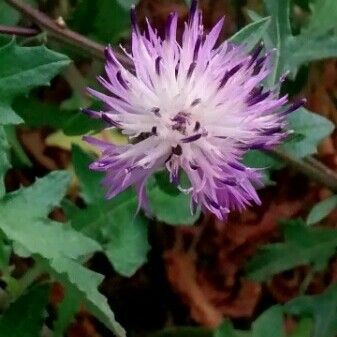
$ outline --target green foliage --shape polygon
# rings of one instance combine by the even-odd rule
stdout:
[[[310,228],[306,226],[302,220],[286,221],[282,227],[284,242],[278,243],[268,244],[259,249],[257,253],[250,261],[247,266],[248,277],[254,280],[261,281],[267,280],[276,274],[302,265],[311,265],[314,270],[322,270],[327,267],[328,261],[335,253],[337,245],[337,230],[329,228]]]
[[[249,51],[262,39],[264,34],[265,34],[267,29],[269,26],[271,21],[270,17],[267,17],[251,23],[246,26],[231,37],[229,40],[230,41],[234,43],[239,44],[243,43],[246,45],[246,49]]]
[[[316,1],[312,9],[312,14],[306,30],[302,30],[301,34],[294,36],[292,33],[290,23],[290,0],[278,1],[280,0],[264,0],[268,12],[272,19],[271,27],[264,39],[269,48],[274,47],[278,48],[275,54],[275,66],[273,74],[271,78],[271,83],[276,83],[282,74],[286,71],[290,71],[291,75],[295,77],[300,66],[316,60],[328,58],[337,56],[337,37],[331,34],[330,29],[335,26],[337,7],[337,3],[333,0]]]
[[[19,47],[13,39],[10,43],[0,48],[0,98],[0,124],[16,124],[22,122],[22,119],[16,115],[11,105],[15,97],[19,95],[28,93],[32,88],[43,85],[48,85],[51,79],[71,62],[66,56],[50,50],[42,46],[36,47]]]
[[[65,295],[62,301],[58,307],[58,311],[57,320],[54,322],[53,327],[54,333],[56,337],[63,337],[66,329],[69,327],[79,309],[82,302],[82,298],[81,294],[77,291],[72,291],[72,287],[67,287],[65,290]]]
[[[148,191],[151,211],[157,220],[172,225],[193,225],[199,217],[200,213],[199,209],[194,216],[191,212],[190,205],[190,196],[181,192],[169,182],[168,174],[160,172],[161,173],[156,174],[155,178],[150,179],[148,186]]]
[[[9,145],[6,136],[4,128],[0,126],[0,199],[5,193],[5,188],[3,180],[5,175],[7,171],[11,166],[9,160]]]
[[[323,293],[319,295],[311,296],[304,296],[296,298],[285,305],[285,311],[290,314],[302,317],[311,317],[314,321],[314,325],[312,337],[334,337],[337,333],[337,286],[335,283]]]
[[[72,27],[76,30],[84,34],[92,36],[106,43],[117,43],[122,37],[126,37],[129,33],[130,29],[129,9],[132,3],[137,3],[138,1],[105,0],[92,1],[90,0],[81,0],[75,10],[71,23]]]
[[[54,276],[64,284],[69,291],[71,291],[76,298],[81,298],[84,305],[103,323],[119,337],[125,337],[125,330],[116,322],[114,315],[109,306],[107,300],[97,289],[102,281],[103,280],[103,276],[88,269],[71,259],[59,256],[45,264],[46,266]]]
[[[48,286],[40,286],[32,289],[27,293],[22,296],[12,304],[10,306],[0,318],[0,336],[13,337],[35,337],[40,336],[44,319],[44,314],[45,308],[48,302],[49,288]]]
[[[23,251],[33,256],[49,270],[59,280],[63,281],[67,287],[71,287],[71,291],[78,294],[97,317],[119,336],[123,336],[123,330],[115,320],[104,296],[99,293],[97,288],[103,277],[87,269],[75,260],[89,255],[101,249],[96,242],[71,228],[67,225],[60,224],[46,218],[48,214],[54,207],[58,206],[65,193],[70,177],[64,172],[53,172],[44,178],[36,181],[34,185],[6,195],[3,199],[0,206],[0,227],[8,239],[22,247],[17,253]]]
[[[67,135],[71,136],[78,135],[82,135],[90,131],[100,131],[103,127],[103,123],[98,120],[93,120],[78,110],[62,110],[59,106],[45,103],[33,98],[28,98],[20,97],[14,101],[13,107],[18,115],[24,120],[26,126],[32,128],[48,126],[57,129],[61,129]]]
[[[140,214],[136,214],[137,206],[138,202],[136,194],[133,190],[129,189],[116,197],[112,200],[108,201],[104,199],[104,192],[100,184],[102,177],[100,173],[90,171],[88,167],[94,158],[84,152],[78,147],[74,147],[72,152],[74,167],[80,183],[82,196],[88,206],[82,210],[73,205],[66,205],[67,213],[71,221],[73,227],[99,240],[102,244],[104,251],[117,272],[125,276],[130,276],[134,274],[138,268],[147,261],[147,254],[150,248],[147,238],[148,234],[148,228],[146,219]]]
[[[317,223],[324,219],[327,216],[337,207],[337,196],[335,195],[334,195],[316,204],[309,213],[306,221],[307,225],[312,225]]]

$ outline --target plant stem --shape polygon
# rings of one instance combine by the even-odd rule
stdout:
[[[42,31],[46,31],[49,37],[59,41],[79,48],[83,51],[95,58],[104,61],[104,46],[83,36],[82,35],[67,28],[53,20],[45,14],[25,3],[20,0],[4,0],[10,5],[24,15],[32,20]],[[337,175],[322,163],[310,157],[305,160],[301,160],[279,150],[272,150],[270,153],[290,166],[306,175],[311,179],[325,186],[334,192],[337,192]],[[115,50],[115,55],[123,65],[130,66],[130,60],[123,54],[119,51]],[[16,35],[22,35],[22,29],[27,30],[24,28],[17,30],[13,26],[7,33],[12,34],[19,33]],[[28,33],[33,33],[33,29],[25,32]],[[39,31],[35,31],[35,35],[39,33]]]
[[[34,36],[40,33],[40,31],[36,29],[31,28],[27,28],[15,26],[12,26],[0,25],[0,34],[5,34],[19,36],[24,36],[29,37]]]
[[[89,39],[82,35],[69,29],[52,19],[42,12],[19,0],[5,0],[8,4],[33,21],[42,31],[46,31],[48,34],[48,36],[56,40],[70,45],[79,48],[87,53],[93,57],[104,61],[104,51],[105,47],[101,44]],[[116,51],[116,56],[119,60],[125,64],[130,63],[130,61],[125,55],[118,51]]]
[[[322,163],[320,163],[320,168],[313,165],[304,160],[298,159],[280,150],[270,150],[271,154],[275,157],[286,163],[291,167],[300,172],[304,174],[316,182],[321,184],[325,186],[334,192],[337,192],[337,179],[336,174]]]

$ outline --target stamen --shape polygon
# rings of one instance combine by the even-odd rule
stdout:
[[[184,137],[181,141],[184,143],[189,143],[199,140],[202,136],[202,134],[196,134],[189,137],[185,138]]]
[[[156,135],[158,135],[157,132],[157,127],[155,126],[153,126],[151,131],[152,135],[158,136]]]
[[[152,111],[157,117],[161,117],[160,110],[160,108],[156,107],[155,107],[151,109],[151,113]]]
[[[264,100],[270,95],[270,91],[266,91],[266,92],[260,95],[250,98],[247,100],[247,104],[248,106],[252,106]]]
[[[288,109],[283,112],[282,111],[282,115],[286,115],[295,111],[301,107],[305,104],[307,100],[304,98],[301,99],[293,103]]]
[[[232,162],[228,162],[230,163],[227,163],[227,165],[236,170],[241,171],[242,171],[242,172],[246,170],[246,168],[244,166],[237,163]]]
[[[197,64],[195,63],[197,62],[192,62],[188,70],[187,77],[188,78],[190,78],[192,76],[193,72],[195,69]]]
[[[130,11],[130,15],[132,27],[134,31],[138,33],[139,31],[138,25],[137,22],[137,17],[136,12],[135,5],[132,5]]]
[[[166,39],[170,39],[171,35],[171,27],[173,22],[174,16],[175,18],[175,13],[171,12],[167,20],[166,25]]]
[[[190,9],[189,14],[189,24],[191,24],[192,20],[193,19],[195,15],[197,10],[198,2],[197,0],[192,0]]]
[[[199,121],[198,120],[195,124],[194,129],[195,132],[199,130],[201,125]]]
[[[251,55],[251,58],[248,64],[247,68],[250,68],[255,62],[262,50],[264,46],[264,44],[261,40],[261,42],[257,44],[257,45],[254,49]]]
[[[174,155],[181,156],[182,154],[182,148],[179,144],[175,147],[172,147],[172,152]]]
[[[236,179],[232,178],[227,178],[229,179],[222,179],[221,182],[226,185],[231,186],[236,186],[237,184],[237,183]]]
[[[199,168],[199,166],[195,165],[192,163],[190,163],[190,166],[192,170],[198,170]]]
[[[214,200],[210,198],[206,195],[205,198],[206,202],[216,209],[220,209],[220,208],[219,204],[214,201]]]
[[[155,66],[157,75],[160,75],[160,64],[162,59],[161,57],[157,57],[155,62]]]
[[[193,57],[193,60],[196,61],[197,59],[198,54],[200,49],[203,36],[201,35],[199,35],[195,45]]]
[[[118,127],[116,128],[121,128],[121,124],[113,120],[108,114],[104,113],[103,115],[102,113],[102,120],[104,121],[111,126]]]
[[[122,76],[122,75],[121,71],[118,71],[116,75],[118,81],[127,91],[129,88],[127,84],[124,80]]]
[[[83,108],[82,107],[81,112],[85,114],[91,118],[95,119],[99,119],[102,118],[102,113],[100,112],[95,111],[87,108]]]
[[[242,63],[237,65],[230,70],[226,72],[222,80],[221,80],[219,88],[223,88],[231,77],[237,73],[242,67],[243,64]]]
[[[201,99],[199,98],[197,99],[196,99],[191,103],[191,107],[195,107],[197,105],[201,103]]]

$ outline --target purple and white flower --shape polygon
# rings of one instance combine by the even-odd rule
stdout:
[[[197,2],[193,0],[188,21],[185,25],[181,43],[177,41],[178,14],[172,13],[168,18],[165,38],[161,39],[148,21],[146,32],[141,32],[136,23],[134,8],[132,12],[132,53],[127,53],[133,68],[129,69],[119,62],[110,47],[106,49],[105,74],[98,79],[108,93],[102,93],[89,88],[89,93],[104,103],[106,111],[84,110],[90,117],[103,119],[108,126],[120,129],[129,139],[129,145],[116,145],[86,136],[87,141],[97,146],[102,152],[102,156],[91,165],[91,169],[105,172],[106,176],[103,182],[107,189],[107,198],[111,198],[132,185],[136,187],[140,206],[146,207],[146,181],[153,173],[166,167],[170,175],[170,179],[182,192],[190,194],[192,211],[199,205],[215,214],[219,219],[225,219],[230,210],[242,210],[253,203],[260,203],[255,187],[261,184],[261,175],[258,170],[246,167],[241,162],[244,154],[251,149],[268,149],[280,143],[287,136],[286,125],[286,115],[297,109],[298,105],[287,106],[287,97],[279,97],[276,88],[266,89],[261,84],[272,70],[270,53],[263,54],[263,47],[260,43],[249,55],[243,47],[225,41],[217,46],[218,39],[224,23],[221,19],[207,35],[204,31],[201,12],[197,7]],[[188,175],[190,187],[181,187],[179,180],[181,169]]]

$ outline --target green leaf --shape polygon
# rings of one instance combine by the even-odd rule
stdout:
[[[312,337],[313,323],[312,319],[304,317],[305,318],[301,318],[296,327],[292,332],[289,337]]]
[[[311,6],[311,10],[312,14],[308,24],[303,31],[307,36],[319,36],[324,34],[333,28],[337,28],[337,2],[334,0],[314,0]]]
[[[270,83],[273,84],[277,83],[280,77],[283,73],[285,71],[284,66],[288,55],[286,55],[286,49],[287,37],[291,35],[291,31],[289,15],[290,11],[290,0],[285,0],[281,1],[277,0],[264,0],[265,5],[272,19],[270,27],[270,32],[268,38],[265,38],[266,45],[269,49],[276,48],[273,71],[272,75],[270,77]],[[270,41],[272,44],[271,46]]]
[[[284,243],[279,243],[269,244],[262,247],[250,261],[247,266],[248,277],[257,281],[264,281],[276,274],[302,265],[312,265],[314,270],[322,270],[326,267],[329,260],[336,250],[337,244],[337,230],[328,228],[311,228],[306,226],[302,221],[299,220],[295,221],[289,221],[283,225]]]
[[[104,193],[100,183],[102,178],[102,174],[90,171],[88,166],[94,159],[78,147],[73,147],[73,159],[74,167],[80,183],[83,198],[88,204],[87,209],[81,210],[76,207],[68,205],[68,215],[72,223],[73,227],[78,229],[100,241],[103,245],[104,251],[117,272],[125,276],[132,276],[147,260],[147,254],[150,248],[148,241],[148,231],[147,220],[141,215],[136,213],[138,202],[136,194],[132,189],[129,189],[109,201],[104,199]]]
[[[309,155],[316,153],[318,144],[325,138],[333,132],[334,128],[334,124],[327,119],[317,114],[311,112],[303,108],[301,108],[289,115],[289,129],[294,131],[297,134],[304,136],[304,138],[299,141],[285,142],[281,147],[284,151],[289,153],[293,155],[298,158],[302,158]]]
[[[20,14],[14,9],[4,1],[1,1],[0,4],[0,24],[5,25],[16,25],[18,22],[20,18]]]
[[[21,145],[18,139],[17,138],[15,125],[5,125],[4,127],[5,133],[7,137],[8,142],[13,151],[14,154],[18,160],[20,164],[20,165],[27,166],[32,166],[32,164]]]
[[[11,166],[10,164],[9,157],[9,146],[4,128],[0,126],[0,199],[4,196],[5,192],[4,178],[6,173]]]
[[[82,297],[77,290],[73,291],[72,287],[66,287],[65,291],[65,295],[61,303],[59,304],[58,309],[57,319],[54,323],[53,327],[54,333],[56,337],[63,337],[66,330],[74,319],[76,314],[79,310],[82,302]]]
[[[257,320],[253,323],[252,328],[252,337],[285,337],[286,335],[284,329],[283,314],[283,310],[280,304],[272,307],[259,316]]]
[[[317,37],[310,35],[303,34],[293,37],[289,37],[287,44],[288,56],[285,62],[285,69],[290,71],[291,74],[295,75],[300,66],[308,63],[314,61],[336,57],[337,55],[337,36],[334,35],[321,37]]]
[[[100,246],[92,240],[73,230],[70,226],[54,222],[46,218],[50,211],[58,205],[63,197],[69,182],[69,176],[64,172],[59,172],[55,171],[44,178],[38,180],[31,186],[6,195],[3,199],[0,205],[0,228],[10,240],[14,241],[32,254],[38,254],[47,259],[51,259],[57,256],[64,256],[75,259],[100,250]]]
[[[88,307],[104,323],[119,336],[125,336],[124,331],[115,320],[105,298],[98,292],[97,288],[102,279],[102,276],[88,270],[74,260],[100,250],[100,246],[94,241],[66,225],[54,222],[45,218],[52,209],[59,204],[65,192],[69,182],[69,176],[64,172],[53,172],[44,178],[37,181],[31,186],[6,195],[0,206],[0,227],[7,237],[35,257],[38,261],[42,260],[46,266],[58,279],[62,281],[82,298]]]
[[[314,321],[314,327],[312,337],[334,337],[337,333],[337,285],[335,284],[327,289],[324,293],[313,296],[304,296],[296,298],[285,305],[285,311],[290,314],[300,316],[312,317]]]
[[[35,128],[47,126],[56,129],[62,129],[65,134],[71,136],[87,134],[90,131],[98,131],[104,128],[104,124],[98,120],[94,120],[77,110],[62,110],[59,106],[43,103],[33,98],[28,98],[20,97],[14,101],[13,107],[17,113],[24,121],[27,127]]]
[[[74,293],[73,295],[82,299],[86,307],[103,323],[119,337],[125,337],[126,335],[124,330],[115,319],[114,315],[109,306],[107,300],[97,289],[102,281],[104,276],[87,269],[73,260],[61,257],[58,257],[48,262],[47,266],[50,266],[50,272],[54,274],[57,279],[62,281],[70,291]]]
[[[151,211],[157,220],[172,225],[193,225],[200,216],[200,210],[197,211],[195,215],[192,215],[190,207],[190,196],[178,191],[177,193],[173,193],[166,188],[162,188],[165,184],[171,188],[172,188],[172,184],[168,180],[168,175],[166,174],[159,173],[160,177],[156,179],[152,177],[148,184],[148,192]],[[158,183],[158,179],[163,179],[164,182]]]
[[[13,337],[35,337],[40,336],[44,319],[44,311],[48,302],[49,288],[47,285],[42,287],[36,287],[32,289],[26,294],[22,296],[8,308],[0,319],[0,336]]]
[[[176,327],[166,328],[164,329],[147,335],[147,337],[213,337],[213,332],[214,331],[209,328],[200,327],[184,326],[174,326]]]
[[[128,6],[131,1],[111,0],[99,0],[95,1],[89,0],[84,0],[80,1],[75,9],[71,24],[74,29],[84,34],[92,36],[106,43],[116,43],[123,37],[127,37],[130,29],[129,9]]]
[[[16,124],[22,122],[22,119],[17,116],[11,106],[15,97],[19,95],[28,93],[32,88],[43,85],[48,85],[50,80],[69,64],[70,60],[64,55],[55,52],[41,46],[37,47],[19,47],[13,39],[10,43],[0,48],[0,124]]]
[[[235,34],[228,40],[232,42],[233,43],[240,44],[244,43],[246,46],[246,50],[250,51],[263,37],[269,25],[270,25],[271,19],[270,17],[267,17],[251,23],[247,25]]]
[[[337,206],[337,196],[335,195],[334,195],[318,203],[313,207],[308,216],[306,221],[307,225],[311,225],[315,224],[319,222],[329,215]]]

